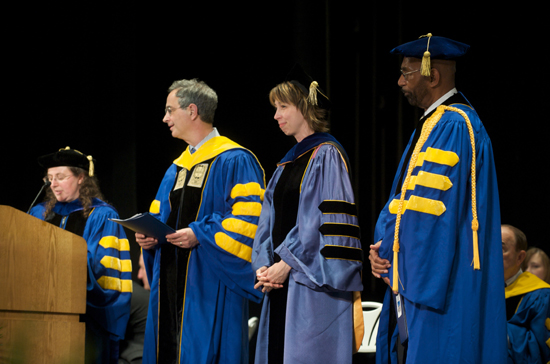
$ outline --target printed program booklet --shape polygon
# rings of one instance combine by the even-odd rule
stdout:
[[[108,219],[138,233],[144,234],[144,235],[156,238],[161,243],[167,243],[165,236],[177,232],[174,229],[157,219],[149,213],[139,213],[127,219]]]

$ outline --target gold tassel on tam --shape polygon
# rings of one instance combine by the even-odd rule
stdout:
[[[431,62],[430,57],[431,55],[429,51],[429,46],[432,35],[431,33],[426,34],[428,35],[422,36],[420,38],[424,37],[428,37],[427,47],[426,52],[424,52],[421,65],[421,75],[424,76],[429,77],[431,74]]]
[[[89,161],[89,176],[92,177],[94,176],[94,166],[93,159],[91,155],[88,155],[87,158]]]
[[[94,168],[93,157],[90,155],[85,157],[89,160],[89,172],[88,170],[89,177],[93,177],[94,175]],[[68,145],[67,147],[63,149],[64,148],[59,149],[59,151],[66,150],[71,150],[71,148]],[[81,152],[75,149],[72,149],[72,150],[80,154],[84,156],[85,155]]]

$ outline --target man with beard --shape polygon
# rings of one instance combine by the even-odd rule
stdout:
[[[503,274],[498,191],[491,142],[475,110],[455,87],[456,58],[465,54],[470,46],[449,39],[428,35],[393,49],[391,53],[404,55],[398,84],[411,105],[419,107],[425,111],[404,153],[394,180],[389,200],[379,216],[370,255],[373,275],[383,278],[389,286],[386,292],[377,341],[377,363],[506,363],[506,320],[503,283],[500,278]]]

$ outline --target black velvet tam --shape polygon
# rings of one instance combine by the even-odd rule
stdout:
[[[41,156],[37,159],[40,166],[47,170],[47,169],[60,166],[77,167],[81,168],[87,171],[90,170],[90,161],[87,156],[80,152],[66,147],[65,149],[61,149],[57,152]],[[95,161],[91,156],[92,166]]]

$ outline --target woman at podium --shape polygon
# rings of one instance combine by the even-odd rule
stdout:
[[[129,316],[132,287],[129,243],[121,226],[107,219],[119,217],[115,209],[104,201],[94,174],[94,158],[68,147],[57,152],[39,157],[38,162],[46,171],[45,181],[51,183],[44,202],[32,208],[29,214],[83,237],[87,243],[87,294],[86,314],[80,318],[86,325],[86,342],[85,347],[86,363],[116,363],[118,359],[118,345],[124,334]]]

